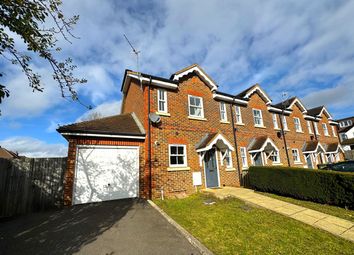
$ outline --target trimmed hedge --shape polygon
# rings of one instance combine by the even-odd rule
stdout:
[[[354,173],[342,173],[326,170],[318,170],[302,168],[278,167],[267,167],[251,166],[249,170],[250,186],[256,190],[279,194],[280,195],[290,196],[295,198],[344,207],[354,208]]]

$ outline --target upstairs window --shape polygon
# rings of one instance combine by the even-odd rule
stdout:
[[[294,118],[294,120],[295,128],[296,132],[302,132],[302,127],[301,126],[300,119],[298,118]]]
[[[186,145],[169,145],[169,163],[170,167],[185,167],[187,166],[186,155]]]
[[[324,122],[322,125],[322,126],[324,133],[325,136],[329,136],[329,134],[327,126]]]
[[[227,121],[227,115],[226,106],[224,102],[220,102],[220,113],[221,121]]]
[[[332,130],[332,133],[334,137],[337,137],[336,130],[335,131],[335,126],[331,126]]]
[[[292,149],[293,160],[295,163],[299,163],[300,161],[299,150],[297,149]]]
[[[254,121],[255,126],[259,127],[263,127],[263,121],[262,114],[261,110],[255,109],[253,109],[253,113]]]
[[[166,113],[168,112],[167,107],[167,91],[165,90],[159,89],[157,90],[158,102],[158,112]]]
[[[274,129],[279,129],[278,123],[277,114],[273,113],[272,116],[272,118]]]
[[[282,115],[282,120],[283,128],[284,130],[288,130],[287,119],[286,121],[286,116]]]
[[[241,110],[240,106],[235,106],[236,118],[236,123],[238,124],[242,124],[242,119]]]
[[[201,97],[193,96],[189,95],[188,97],[189,103],[189,116],[194,117],[200,118],[204,118],[203,104],[203,100]]]
[[[311,122],[309,121],[307,121],[307,126],[309,134],[313,134],[313,131],[311,126]]]
[[[316,135],[320,135],[318,129],[318,123],[316,122],[314,122],[314,130]]]

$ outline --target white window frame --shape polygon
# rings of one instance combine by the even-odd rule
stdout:
[[[299,150],[295,148],[292,149],[292,154],[294,163],[301,163],[300,157]],[[294,150],[296,153],[297,154],[294,154]],[[296,160],[295,158],[296,156]]]
[[[254,125],[256,127],[264,127],[264,124],[262,115],[262,111],[259,109],[253,108],[252,111],[253,115]],[[256,119],[257,117],[260,121],[260,124],[258,124],[256,123]],[[255,112],[259,112],[259,116],[255,116]]]
[[[307,126],[309,134],[313,134],[313,131],[311,125],[311,121],[307,120]]]
[[[277,119],[278,115],[279,114],[272,113],[272,118],[274,129],[279,129],[278,118]]]
[[[335,130],[335,126],[332,125],[331,127],[333,136],[336,137],[337,137],[336,131]]]
[[[240,151],[241,161],[242,167],[243,169],[248,168],[247,154],[247,150],[246,147],[240,147]]]
[[[328,128],[326,123],[322,123],[322,128],[325,136],[330,136]]]
[[[292,118],[294,119],[295,131],[301,133],[302,131],[301,123],[299,118],[297,117]]]
[[[187,167],[187,156],[186,145],[182,144],[169,144],[169,167]],[[171,164],[171,156],[179,156],[182,155],[184,158],[184,163],[182,164]],[[179,154],[178,153],[178,148],[177,150],[177,154],[171,154],[171,147],[183,147],[183,150],[184,154]]]
[[[243,124],[242,118],[241,107],[239,106],[235,106],[236,122],[236,124]]]
[[[281,115],[282,125],[283,123],[283,129],[287,131],[289,131],[288,124],[287,123],[286,116],[285,115]]]
[[[168,113],[167,96],[167,91],[163,89],[157,89],[157,98],[158,112],[164,113]],[[164,105],[165,109],[163,110],[160,109],[160,101],[164,103]],[[160,94],[161,91],[163,94],[164,99],[161,99]]]
[[[224,158],[226,162],[226,168],[228,169],[233,168],[232,155],[231,150],[227,149],[225,152]],[[228,163],[227,158],[229,158],[230,159]]]
[[[188,107],[189,115],[190,117],[199,118],[204,118],[204,113],[203,98],[198,96],[188,95]],[[195,98],[199,98],[201,103],[201,106],[199,106],[193,105],[192,107],[201,108],[201,116],[195,115],[191,115],[191,111],[190,110],[191,108],[190,100],[192,97]]]
[[[273,165],[274,164],[280,164],[281,162],[280,158],[280,154],[278,150],[275,150],[271,152],[268,157],[265,158],[267,159],[271,159]],[[276,157],[276,161],[274,161],[270,158],[275,157]]]
[[[318,123],[317,122],[313,122],[314,124],[314,132],[316,135],[320,135],[319,132],[318,127]]]
[[[220,104],[220,115],[221,121],[227,122],[227,113],[226,104],[223,102],[218,103]]]

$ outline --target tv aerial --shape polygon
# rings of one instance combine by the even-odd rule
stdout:
[[[136,58],[137,72],[140,83],[141,88],[142,90],[142,81],[141,74],[139,70],[139,54],[142,52],[136,49],[135,48],[129,40],[125,34],[123,34],[126,40],[132,49],[133,52],[136,56]]]

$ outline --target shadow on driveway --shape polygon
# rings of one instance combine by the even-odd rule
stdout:
[[[81,205],[63,209],[59,211],[53,211],[41,213],[37,213],[24,216],[4,222],[0,222],[0,254],[71,254],[79,251],[81,247],[96,240],[97,237],[110,228],[126,214],[135,203],[145,203],[137,200],[124,199],[124,200],[106,202]]]

